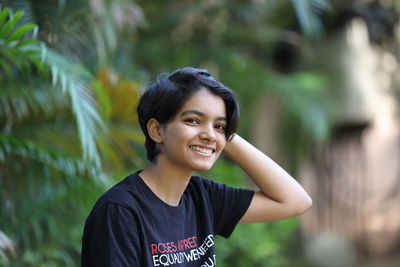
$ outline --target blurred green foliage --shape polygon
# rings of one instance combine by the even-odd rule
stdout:
[[[279,0],[242,1],[209,0],[197,1],[132,1],[128,0],[100,1],[88,0],[56,1],[0,0],[1,9],[0,22],[0,204],[0,234],[5,237],[0,239],[0,265],[19,266],[77,266],[79,261],[81,238],[84,221],[95,201],[109,186],[145,164],[143,141],[135,112],[138,97],[147,82],[154,79],[156,74],[189,65],[206,68],[239,95],[243,109],[240,131],[246,136],[251,130],[255,112],[252,108],[263,92],[276,96],[283,111],[281,130],[282,140],[293,169],[299,157],[303,156],[308,142],[324,139],[329,131],[327,104],[330,100],[323,89],[328,81],[324,74],[311,71],[285,75],[279,74],[274,66],[274,51],[285,43],[294,42],[299,46],[320,34],[321,27],[318,15],[329,7],[326,0],[283,1]],[[303,266],[298,244],[297,221],[293,219],[271,223],[239,226],[231,239],[218,242],[218,266]],[[251,187],[242,171],[223,158],[207,176],[233,186]]]
[[[162,73],[188,65],[205,68],[238,94],[242,108],[242,112],[239,132],[246,137],[254,129],[253,124],[257,122],[257,111],[254,107],[256,102],[265,95],[276,98],[282,114],[279,137],[281,144],[285,149],[287,160],[291,171],[296,172],[296,162],[303,157],[310,143],[327,139],[329,132],[329,109],[332,98],[327,94],[328,74],[319,73],[314,70],[291,71],[281,74],[278,70],[292,67],[290,61],[290,50],[284,50],[278,58],[277,51],[287,46],[300,50],[313,40],[299,34],[298,18],[305,36],[315,38],[322,33],[318,14],[329,9],[328,1],[315,0],[293,1],[272,1],[189,1],[182,2],[137,1],[146,12],[146,24],[138,30],[138,40],[133,43],[133,60],[149,73]],[[293,138],[293,132],[297,132],[296,138]],[[302,14],[299,18],[295,14]]]
[[[23,11],[15,12],[9,8],[1,8],[0,13],[0,26],[1,92],[0,125],[2,130],[0,134],[0,197],[2,205],[0,212],[0,229],[14,242],[6,252],[0,254],[0,260],[6,262],[11,256],[11,264],[18,266],[52,266],[63,263],[72,267],[79,256],[81,229],[77,227],[87,214],[85,203],[94,201],[96,191],[104,190],[105,175],[100,166],[100,160],[95,139],[104,127],[104,122],[98,110],[102,105],[101,99],[102,89],[95,84],[94,78],[85,68],[50,48],[36,38],[37,26],[30,23],[21,23]],[[66,233],[61,239],[60,233]]]

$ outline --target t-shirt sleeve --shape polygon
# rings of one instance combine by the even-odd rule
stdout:
[[[232,188],[223,184],[216,183],[208,180],[209,186],[208,191],[209,189],[210,198],[213,211],[214,225],[214,234],[218,234],[226,238],[228,238],[232,233],[237,224],[247,210],[252,200],[254,194],[254,190]]]
[[[82,261],[81,266],[89,267],[90,266],[140,266],[140,249],[137,225],[135,221],[133,213],[126,207],[116,204],[108,203],[101,207],[87,219],[83,235],[82,256]]]

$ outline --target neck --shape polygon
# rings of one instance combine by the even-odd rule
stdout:
[[[172,206],[178,206],[181,198],[188,184],[192,174],[192,171],[184,170],[177,168],[172,168],[169,164],[167,168],[163,162],[160,158],[158,160],[150,165],[142,171],[139,175],[146,184],[153,192],[156,196],[166,203]]]

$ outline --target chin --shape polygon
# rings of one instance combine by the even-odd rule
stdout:
[[[214,163],[212,164],[206,164],[198,165],[194,166],[194,170],[196,171],[200,171],[202,172],[210,170],[214,164]]]
[[[207,160],[200,160],[192,161],[192,163],[191,165],[194,171],[200,171],[202,172],[210,170],[214,165],[217,159],[217,158],[214,157]]]
[[[201,167],[194,169],[197,171],[204,172],[210,170],[212,166],[208,167]]]
[[[193,171],[198,171],[202,172],[207,171],[215,164],[212,164],[203,162],[201,163],[196,163],[198,164],[194,163],[190,164],[191,169],[193,169]]]

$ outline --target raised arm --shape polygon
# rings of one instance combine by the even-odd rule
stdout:
[[[281,167],[266,155],[248,142],[236,134],[233,139],[227,143],[224,151],[226,155],[242,168],[260,189],[260,191],[255,193],[254,197],[247,211],[242,218],[239,223],[249,223],[271,221],[287,218],[299,215],[307,210],[312,204],[312,200],[299,183]]]

